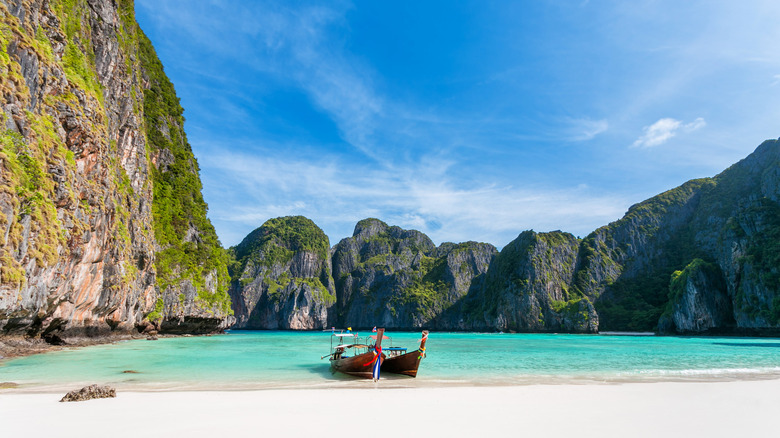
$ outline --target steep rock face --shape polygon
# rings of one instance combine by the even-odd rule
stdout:
[[[367,327],[378,325],[399,329],[417,329],[423,327],[437,329],[457,329],[462,323],[462,316],[459,311],[463,299],[479,284],[497,250],[492,245],[472,242],[458,244],[446,243],[437,248],[427,236],[419,232],[388,225],[376,219],[364,219],[357,224],[352,237],[344,239],[333,248],[333,275],[336,280],[337,302],[335,308],[335,322],[340,325]]]
[[[2,186],[0,199],[2,245],[0,283],[0,327],[6,333],[24,333],[57,336],[107,333],[113,330],[130,331],[154,301],[154,272],[149,254],[154,252],[151,224],[151,188],[148,177],[141,120],[132,109],[141,105],[140,80],[133,50],[124,50],[131,26],[109,2],[77,3],[70,12],[62,3],[9,1],[0,4],[2,15],[3,110]]]
[[[623,218],[595,231],[584,239],[579,250],[579,260],[575,276],[574,289],[586,296],[597,306],[601,330],[653,330],[667,302],[669,278],[674,270],[683,268],[698,252],[691,242],[687,227],[700,201],[701,189],[712,184],[710,179],[691,180],[677,188],[632,206]]]
[[[319,329],[329,326],[328,309],[335,303],[335,293],[331,274],[328,237],[312,221],[301,216],[271,219],[248,235],[240,244],[233,248],[236,260],[232,269],[234,281],[230,291],[236,320],[235,328],[248,329]]]
[[[666,311],[659,322],[659,330],[666,332],[674,332],[682,334],[707,332],[714,329],[718,330],[733,327],[734,321],[732,303],[727,293],[726,287],[722,273],[717,265],[696,258],[682,271],[675,271],[672,275],[670,286],[670,301]]]
[[[424,322],[414,328],[424,327],[439,330],[462,330],[467,326],[463,313],[463,305],[470,295],[478,291],[483,287],[488,270],[497,254],[496,248],[489,244],[469,241],[457,244],[445,243],[436,249],[436,259],[427,271],[419,274],[419,281],[413,282],[411,290],[406,291],[407,300],[417,305],[415,311],[425,316]]]
[[[205,333],[219,331],[229,327],[234,322],[228,289],[231,281],[228,271],[229,258],[218,239],[214,228],[207,216],[208,207],[201,194],[202,187],[198,174],[199,168],[183,129],[183,111],[172,84],[167,77],[150,41],[139,30],[138,45],[145,88],[143,110],[147,139],[147,149],[150,155],[153,191],[152,208],[155,241],[158,297],[155,304],[163,303],[161,312],[153,314],[157,317],[156,323],[164,331],[180,333]]]
[[[599,318],[587,296],[576,293],[572,288],[579,244],[579,240],[571,234],[559,232],[541,233],[527,231],[522,233],[512,242],[502,249],[489,268],[483,289],[469,298],[465,311],[470,323],[462,328],[531,332],[555,331],[574,332],[597,332]]]
[[[334,246],[332,260],[337,298],[335,324],[362,327],[381,325],[388,327],[419,327],[426,318],[415,310],[417,303],[412,303],[404,293],[410,289],[415,280],[419,283],[432,265],[435,246],[431,240],[422,233],[389,226],[378,219],[365,219],[357,223],[352,237],[344,239]]]
[[[602,330],[652,330],[690,332],[707,330],[762,334],[778,332],[780,317],[780,254],[780,205],[777,200],[780,189],[780,141],[766,141],[754,153],[715,177],[691,181],[632,207],[623,219],[597,230],[582,242],[575,288],[594,300],[600,317]],[[688,294],[680,295],[669,289],[676,271],[681,271],[698,258],[717,267],[717,272],[704,279],[700,273],[691,277]],[[730,304],[721,303],[723,290],[720,285],[725,288]],[[732,309],[730,318],[721,314],[722,309]],[[685,305],[685,300],[699,297]],[[666,315],[658,321],[666,308]],[[713,313],[713,306],[720,310]]]
[[[148,43],[135,22],[132,2],[99,0],[54,1],[0,0],[0,59],[2,103],[0,141],[0,333],[42,336],[55,342],[70,336],[98,336],[130,332],[151,313],[154,318],[157,301],[162,302],[156,278],[157,224],[154,167],[147,159],[150,144],[143,112],[148,100],[143,88],[155,86],[149,75],[150,56],[144,56],[143,45]],[[211,316],[224,322],[226,315],[211,311]],[[187,156],[171,157],[173,163],[188,161]],[[174,277],[170,284],[183,283]]]
[[[691,224],[696,244],[706,253],[708,259],[714,261],[722,271],[728,294],[732,302],[736,329],[749,332],[753,330],[777,332],[780,327],[780,202],[780,141],[766,141],[750,155],[715,177],[715,186],[703,195],[701,205]]]
[[[395,329],[482,330],[596,332],[599,318],[587,296],[571,291],[578,254],[578,239],[567,233],[523,233],[500,253],[491,245],[477,242],[445,243],[437,248],[424,233],[388,225],[376,219],[364,219],[357,224],[352,237],[341,240],[331,251],[331,264],[327,265],[311,254],[324,253],[328,240],[310,220],[298,217],[273,219],[249,235],[234,251],[237,261],[233,272],[234,286],[231,292],[238,323],[235,328],[314,328],[326,326],[325,309],[329,311],[327,321],[332,325],[366,328],[379,325]],[[335,300],[327,294],[310,294],[299,278],[329,279],[326,270],[335,278]],[[312,258],[305,273],[301,273],[300,253]],[[315,321],[293,325],[289,321]]]

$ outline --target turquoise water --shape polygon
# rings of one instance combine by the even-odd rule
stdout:
[[[542,383],[583,383],[604,382],[780,378],[780,339],[655,337],[587,335],[434,333],[429,336],[427,352],[416,379],[384,374],[381,385],[406,387],[460,385],[516,385]],[[0,362],[0,382],[15,382],[21,386],[6,391],[41,391],[67,389],[93,383],[110,384],[125,390],[164,390],[359,387],[373,384],[368,381],[330,373],[328,360],[319,358],[329,352],[330,333],[302,332],[235,331],[226,335],[203,337],[162,338],[157,341],[137,340],[97,346],[58,351]],[[417,349],[420,333],[391,333],[393,345]]]

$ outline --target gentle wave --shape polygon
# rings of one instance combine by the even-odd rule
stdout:
[[[644,375],[679,376],[719,375],[742,374],[753,374],[757,375],[764,374],[780,374],[780,367],[771,367],[767,368],[721,368],[703,369],[663,370],[644,370],[637,372]]]

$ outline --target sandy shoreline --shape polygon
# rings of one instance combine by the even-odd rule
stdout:
[[[372,436],[390,436],[402,430],[413,431],[412,436],[486,436],[502,433],[524,436],[621,436],[625,437],[692,436],[723,437],[772,435],[776,429],[774,418],[780,403],[780,380],[672,383],[634,383],[615,385],[533,385],[525,386],[392,389],[381,387],[361,389],[161,392],[119,392],[116,398],[74,403],[58,403],[63,393],[37,394],[0,393],[0,414],[4,436],[136,436],[147,433],[156,436],[209,436],[236,433],[263,436],[330,436],[358,431],[371,431]]]

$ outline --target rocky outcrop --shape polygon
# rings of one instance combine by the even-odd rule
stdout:
[[[766,141],[752,155],[713,178],[696,179],[631,207],[622,219],[600,228],[581,240],[564,232],[538,233],[526,231],[497,254],[490,245],[469,242],[461,244],[446,243],[437,248],[424,234],[390,226],[374,218],[358,222],[352,237],[340,241],[332,251],[333,276],[335,280],[336,301],[329,318],[334,324],[364,327],[379,325],[399,329],[477,330],[591,332],[602,330],[657,331],[679,333],[714,333],[769,334],[780,332],[780,161],[780,141]]]
[[[452,303],[433,318],[427,326],[438,330],[456,330],[475,329],[474,325],[468,323],[468,316],[464,310],[464,306],[470,299],[484,290],[487,273],[498,253],[495,247],[486,243],[467,242],[459,244],[443,243],[437,250],[437,254],[440,254],[443,271],[442,280],[447,287],[446,303]]]
[[[0,334],[41,337],[55,343],[82,337],[103,337],[129,333],[152,317],[156,324],[188,317],[209,318],[214,329],[229,323],[227,260],[205,215],[196,163],[180,129],[183,121],[177,99],[152,48],[134,20],[133,3],[102,0],[78,0],[71,2],[0,0],[0,67],[2,71],[0,148]],[[173,139],[162,141],[150,116],[179,129]],[[173,301],[163,296],[184,296],[188,305],[177,311],[166,308],[156,313],[157,304]],[[174,175],[183,175],[188,184],[177,184],[177,191],[169,191]],[[195,209],[174,200],[194,198]],[[203,254],[199,258],[181,254]]]
[[[711,331],[758,334],[777,333],[780,317],[780,225],[780,176],[780,141],[766,141],[754,153],[713,178],[694,180],[632,207],[624,218],[594,232],[583,241],[575,287],[596,302],[602,330],[656,330],[678,332]],[[690,272],[685,287],[681,287],[676,271],[687,272],[686,267],[699,259],[716,267],[704,277],[702,271]]]
[[[780,327],[780,202],[780,141],[766,141],[753,153],[714,178],[715,185],[702,196],[701,206],[694,217],[691,226],[694,242],[701,248],[707,259],[714,262],[722,272],[724,283],[733,307],[733,316],[736,321],[735,326],[739,332],[777,332]]]
[[[446,243],[437,248],[427,236],[415,230],[405,230],[395,226],[389,226],[378,219],[364,219],[357,224],[352,237],[341,240],[333,249],[333,276],[336,281],[337,298],[334,319],[336,324],[357,327],[371,327],[377,325],[398,329],[418,329],[422,327],[444,329],[458,327],[462,318],[457,310],[463,300],[484,275],[497,250],[492,245],[472,242],[458,244]]]
[[[300,217],[272,219],[246,237],[241,244],[232,249],[237,259],[231,293],[238,322],[234,328],[317,328],[332,325],[366,328],[381,325],[392,329],[486,330],[595,332],[599,319],[587,297],[570,292],[577,256],[578,239],[567,233],[524,233],[500,253],[491,245],[477,242],[445,243],[438,247],[423,233],[388,225],[378,219],[364,219],[357,224],[352,237],[341,240],[331,251],[330,263],[326,263],[318,256],[326,253],[327,238],[310,220]],[[329,286],[335,277],[335,297],[325,293],[313,294],[310,289],[319,281]]]
[[[333,276],[336,281],[336,323],[359,327],[369,327],[377,325],[388,327],[417,327],[427,318],[418,311],[418,304],[423,306],[432,305],[439,297],[439,290],[412,287],[415,282],[420,285],[433,266],[435,246],[431,240],[422,233],[389,226],[378,219],[364,219],[357,224],[352,237],[341,240],[333,249]],[[430,299],[422,303],[423,294]]]
[[[586,237],[581,244],[573,289],[595,303],[599,315],[600,329],[605,330],[652,330],[659,318],[667,301],[669,277],[675,269],[681,269],[695,255],[695,248],[690,242],[687,226],[700,200],[702,188],[712,183],[710,179],[700,179],[687,182],[681,186],[631,207],[622,219],[600,228]]]
[[[578,293],[572,287],[580,240],[570,234],[558,231],[547,233],[527,231],[522,233],[512,242],[502,249],[491,265],[483,288],[471,296],[464,309],[469,323],[462,328],[472,329],[529,332],[596,332],[598,328],[598,317],[588,297]]]
[[[330,274],[329,243],[327,236],[310,220],[301,216],[271,219],[248,235],[241,243],[232,249],[236,259],[233,270],[234,281],[230,291],[236,320],[235,329],[320,329],[329,326],[328,310],[335,302],[334,285]]]
[[[101,398],[116,398],[116,391],[113,387],[94,384],[82,388],[79,390],[74,390],[67,393],[59,402],[66,402],[83,401]]]
[[[697,334],[712,331],[721,331],[725,329],[734,327],[734,319],[732,303],[727,293],[723,275],[718,266],[696,258],[682,271],[676,271],[672,274],[670,286],[670,301],[665,312],[659,322],[659,330],[663,332],[673,332],[681,334]]]
[[[220,331],[234,323],[228,290],[230,283],[228,269],[229,257],[219,241],[214,228],[206,216],[208,208],[201,194],[202,187],[198,174],[198,164],[187,141],[183,128],[184,123],[183,112],[172,84],[167,77],[150,41],[139,30],[138,45],[145,88],[143,110],[149,155],[152,166],[154,235],[156,252],[155,257],[158,296],[156,306],[162,301],[159,323],[161,331],[177,333],[204,333]]]

